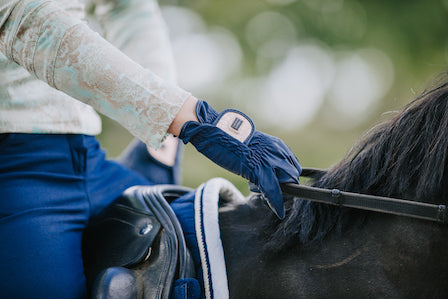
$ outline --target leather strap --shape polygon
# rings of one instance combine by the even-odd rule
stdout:
[[[361,194],[341,191],[337,189],[325,189],[290,183],[280,185],[284,194],[317,202],[340,206],[372,211],[391,214],[445,223],[448,223],[448,213],[446,205],[439,205],[413,201],[393,198]],[[321,175],[319,170],[312,170],[306,169],[304,173]]]

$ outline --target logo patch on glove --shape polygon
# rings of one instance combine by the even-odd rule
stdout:
[[[236,117],[235,118],[231,126],[231,128],[235,129],[237,132],[241,126],[243,122],[240,118]]]
[[[216,121],[216,126],[234,138],[243,143],[247,141],[253,134],[254,130],[254,126],[250,118],[245,115],[237,110],[227,109],[222,112],[218,117]]]

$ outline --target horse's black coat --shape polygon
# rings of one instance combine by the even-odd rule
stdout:
[[[287,201],[287,215],[283,221],[277,220],[269,211],[261,200],[253,197],[249,206],[239,206],[233,211],[220,213],[220,221],[228,271],[231,296],[241,298],[362,297],[390,297],[394,298],[425,297],[445,297],[448,292],[448,256],[445,252],[448,247],[448,226],[419,220],[315,203],[295,198]],[[443,83],[419,96],[391,120],[376,127],[339,163],[330,169],[322,176],[316,178],[315,186],[376,195],[400,198],[438,204],[448,204],[448,83]]]

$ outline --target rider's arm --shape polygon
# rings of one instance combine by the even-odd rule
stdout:
[[[91,0],[94,8],[92,17],[100,26],[102,36],[143,67],[149,69],[161,77],[175,84],[176,78],[175,63],[166,23],[162,16],[157,0]],[[155,183],[180,183],[179,170],[180,160],[178,138],[167,138],[162,147],[157,150],[144,146],[141,142],[133,140],[120,157],[119,162],[130,168],[138,171]],[[194,120],[194,109],[189,108],[191,100],[187,100],[186,105],[179,114],[173,127],[173,133],[179,133],[181,124],[177,121],[184,117],[185,111],[189,111]],[[163,178],[169,178],[166,182]]]
[[[156,75],[138,64],[102,38],[79,19],[59,7],[54,1],[38,0],[18,0],[14,1],[0,0],[0,51],[10,59],[21,65],[41,80],[79,100],[85,102],[106,115],[116,120],[147,144],[157,147],[166,135],[169,127],[190,94]]]

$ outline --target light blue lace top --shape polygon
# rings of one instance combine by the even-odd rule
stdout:
[[[167,129],[190,93],[176,86],[173,61],[164,23],[156,1],[150,0],[97,0],[95,14],[107,41],[87,25],[84,19],[84,6],[74,0],[0,0],[0,77],[0,132],[49,133],[79,133],[92,135],[100,133],[101,127],[100,120],[94,109],[114,119],[147,144],[157,148],[167,135]]]

